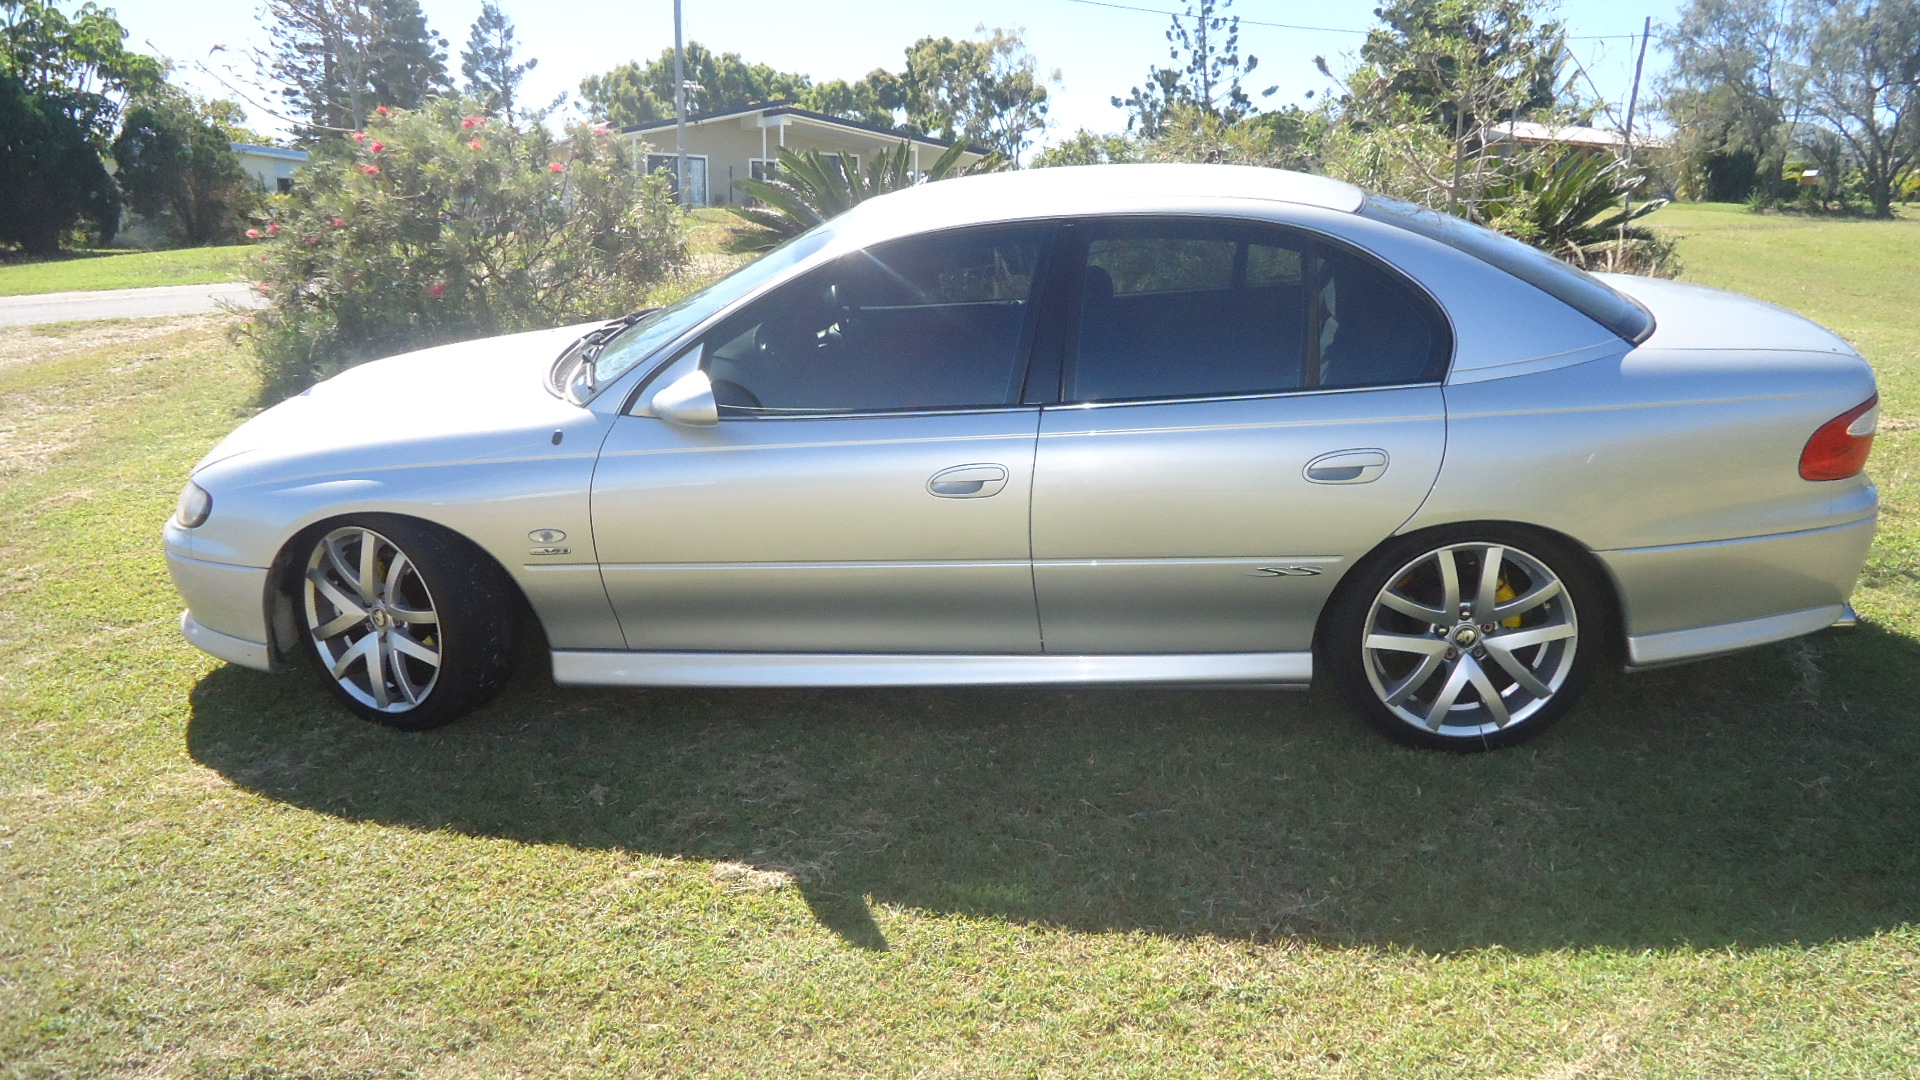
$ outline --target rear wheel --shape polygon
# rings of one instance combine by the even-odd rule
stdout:
[[[1489,526],[1424,534],[1388,545],[1359,568],[1331,609],[1323,652],[1334,681],[1349,704],[1386,735],[1418,747],[1482,751],[1530,739],[1565,713],[1584,689],[1606,640],[1606,612],[1601,592],[1578,553],[1552,538]]]
[[[313,540],[306,556],[301,592],[306,642],[322,682],[348,708],[365,719],[403,730],[423,730],[448,723],[481,704],[504,684],[511,671],[517,607],[512,589],[496,566],[465,542],[423,523],[399,517],[371,516],[339,522]]]

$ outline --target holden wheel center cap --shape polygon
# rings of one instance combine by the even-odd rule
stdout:
[[[1454,646],[1463,651],[1472,649],[1479,643],[1481,635],[1477,627],[1470,625],[1461,625],[1455,629],[1451,636],[1451,640]]]
[[[370,621],[375,629],[385,629],[391,624],[391,618],[384,606],[375,606],[370,614]]]

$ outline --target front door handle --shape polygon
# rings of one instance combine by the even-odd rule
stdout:
[[[937,473],[928,480],[927,489],[932,495],[945,498],[981,498],[995,495],[1005,487],[1009,474],[1004,466],[996,464],[970,464],[947,469]]]
[[[1303,471],[1305,479],[1315,484],[1362,484],[1378,479],[1387,469],[1390,459],[1384,450],[1371,448],[1336,451],[1318,456],[1307,464]]]

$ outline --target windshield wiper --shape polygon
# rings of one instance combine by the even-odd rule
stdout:
[[[604,347],[615,337],[641,319],[659,310],[659,307],[635,311],[607,323],[583,335],[572,343],[566,351],[576,353],[579,358],[578,364],[568,382],[585,381],[585,394],[592,395],[598,388],[596,361]]]

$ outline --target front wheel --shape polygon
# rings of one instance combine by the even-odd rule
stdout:
[[[1400,741],[1421,747],[1468,751],[1508,746],[1536,735],[1565,712],[1584,689],[1606,641],[1606,611],[1601,592],[1578,554],[1552,538],[1487,527],[1409,537],[1383,548],[1361,566],[1334,603],[1322,643],[1324,658],[1343,698],[1379,730]]]
[[[306,555],[302,591],[306,642],[321,680],[342,703],[362,718],[403,730],[423,730],[446,724],[481,704],[505,683],[512,666],[516,609],[512,590],[491,560],[450,534],[411,519],[371,515],[338,523],[312,540]]]

